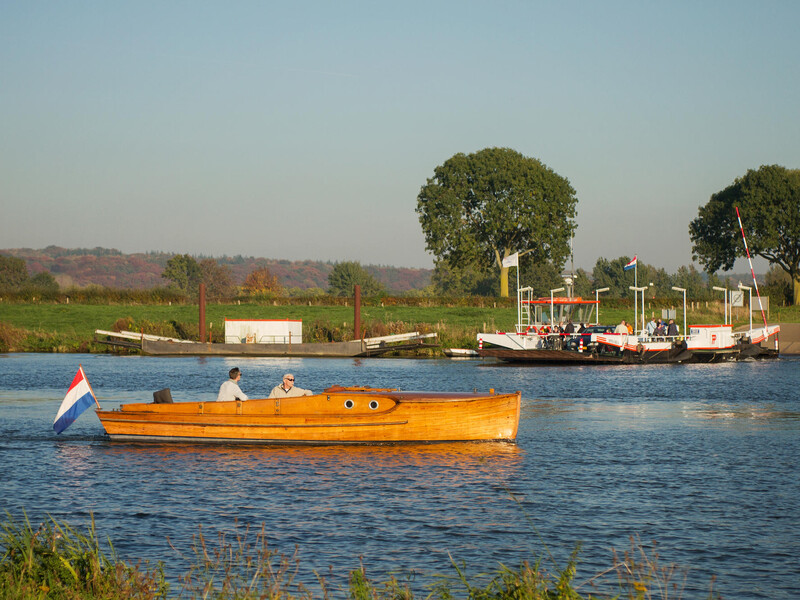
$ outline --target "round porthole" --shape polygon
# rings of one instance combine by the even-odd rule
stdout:
[[[351,409],[354,407],[354,403],[353,400],[349,399],[347,399],[346,401],[345,399],[344,405],[346,409]]]
[[[376,400],[372,400],[371,402],[370,400],[369,407],[370,409],[375,410],[377,409],[379,405],[377,401]]]

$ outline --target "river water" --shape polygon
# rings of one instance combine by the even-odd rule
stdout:
[[[95,355],[0,354],[0,509],[39,522],[48,515],[81,527],[93,513],[101,536],[109,536],[122,559],[163,561],[171,579],[187,569],[185,556],[200,525],[205,533],[265,525],[271,546],[290,555],[297,548],[302,567],[297,579],[310,583],[333,567],[332,583],[344,586],[344,576],[362,561],[371,577],[416,571],[412,586],[422,590],[436,574],[455,575],[451,559],[473,574],[543,558],[545,567],[562,566],[580,541],[578,583],[612,566],[612,548],[625,551],[635,535],[646,545],[655,540],[661,561],[689,567],[684,598],[706,597],[714,575],[714,590],[729,598],[793,598],[800,595],[800,359],[708,365],[528,367],[469,360],[361,359],[160,358]],[[286,371],[296,374],[297,385],[319,391],[332,384],[395,387],[407,390],[522,390],[523,406],[517,443],[331,447],[121,443],[108,440],[91,408],[60,436],[51,431],[55,414],[81,362],[102,406],[152,399],[152,392],[168,386],[175,400],[212,400],[232,365],[243,369],[242,389],[252,397],[266,395]]]

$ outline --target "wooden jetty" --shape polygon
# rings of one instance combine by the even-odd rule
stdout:
[[[373,357],[400,350],[410,351],[431,348],[438,348],[438,344],[427,341],[436,338],[436,333],[424,334],[416,332],[341,342],[313,343],[207,343],[126,331],[117,332],[101,330],[95,330],[95,341],[115,346],[138,349],[145,355],[158,356],[190,355],[211,356],[311,357]]]

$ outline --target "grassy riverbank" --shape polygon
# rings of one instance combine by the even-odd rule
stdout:
[[[349,572],[347,589],[338,589],[317,573],[315,586],[298,583],[297,576],[302,564],[298,554],[287,556],[270,549],[263,525],[258,532],[241,529],[219,536],[215,542],[206,541],[201,529],[194,539],[192,564],[176,584],[168,585],[162,564],[152,565],[146,562],[128,563],[118,558],[111,543],[101,544],[93,520],[84,531],[52,519],[34,528],[29,521],[17,522],[8,514],[0,535],[0,600],[116,600],[137,599],[152,600],[172,598],[228,600],[342,598],[357,600],[412,600],[415,596],[408,582],[393,575],[375,576],[364,566]],[[687,572],[673,564],[662,564],[656,551],[632,540],[631,549],[623,554],[612,553],[610,568],[587,578],[577,570],[580,556],[578,547],[565,565],[557,565],[545,550],[545,557],[513,567],[499,565],[486,574],[468,576],[464,567],[453,562],[452,574],[437,576],[420,598],[446,600],[455,598],[486,599],[569,600],[610,598],[653,599],[682,598]],[[708,598],[715,598],[712,580],[709,584]]]
[[[30,302],[18,303],[0,301],[0,352],[110,352],[108,346],[94,342],[94,330],[129,330],[186,339],[199,339],[198,308],[195,304],[87,303]],[[438,301],[425,300],[411,305],[378,300],[365,301],[361,311],[362,326],[369,337],[414,331],[437,334],[440,346],[476,348],[476,334],[483,331],[513,331],[517,316],[513,299],[483,299],[478,300]],[[280,304],[274,301],[227,304],[208,303],[206,309],[207,329],[215,342],[223,342],[224,319],[302,319],[304,340],[314,342],[338,341],[353,339],[354,308],[340,303],[323,304],[316,300],[303,303]],[[717,323],[723,320],[723,308],[720,302],[690,303],[687,313],[687,323]],[[610,301],[601,306],[600,322],[611,324],[624,319],[633,321],[634,308],[624,301]],[[673,301],[647,300],[646,315],[660,316],[662,308],[676,308],[678,322],[683,324],[682,306],[675,306]],[[773,310],[769,322],[800,322],[800,306]],[[747,325],[747,310],[739,308],[733,311],[734,326]],[[754,323],[760,323],[760,315],[754,315]]]

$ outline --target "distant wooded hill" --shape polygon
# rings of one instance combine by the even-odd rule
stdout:
[[[69,249],[52,246],[40,250],[24,248],[0,250],[0,253],[24,259],[31,275],[46,271],[50,272],[62,287],[76,286],[81,287],[92,284],[108,287],[130,289],[165,286],[169,282],[160,276],[167,262],[175,253],[154,252],[126,254],[114,249],[99,248],[89,249]],[[258,268],[267,267],[285,288],[309,289],[314,288],[328,289],[328,276],[335,263],[316,261],[295,261],[237,256],[214,257],[198,255],[197,260],[212,258],[220,264],[230,267],[235,283],[242,284],[249,273]],[[405,292],[430,285],[432,270],[370,265],[363,265],[389,292]]]

